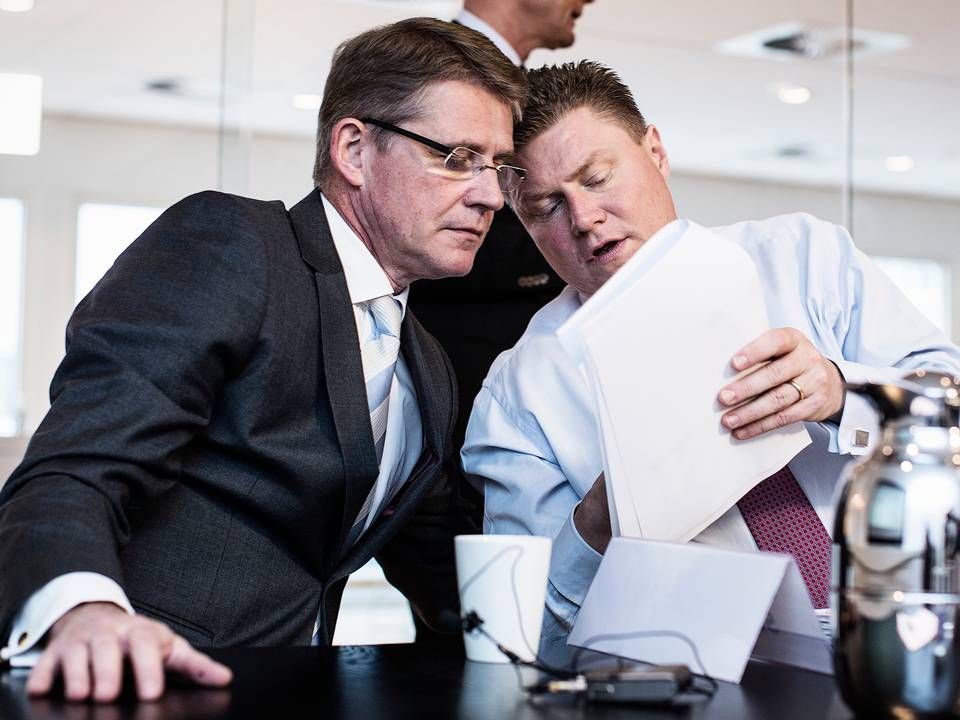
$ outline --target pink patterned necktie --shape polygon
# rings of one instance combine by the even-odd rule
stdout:
[[[790,554],[794,558],[816,609],[828,607],[831,548],[831,540],[817,514],[788,466],[783,469],[758,484],[737,503],[741,513],[760,550]]]

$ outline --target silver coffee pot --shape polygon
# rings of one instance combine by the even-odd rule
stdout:
[[[882,434],[871,456],[847,467],[837,501],[833,539],[831,607],[834,615],[833,634],[835,675],[844,700],[859,716],[908,718],[954,714],[960,683],[960,577],[957,552],[960,547],[960,378],[933,372],[915,371],[894,384],[847,384],[847,390],[870,398],[881,418]]]

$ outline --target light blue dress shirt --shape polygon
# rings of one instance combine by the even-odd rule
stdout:
[[[581,297],[569,287],[536,314],[516,346],[497,357],[474,403],[461,456],[467,473],[483,479],[485,533],[532,534],[554,538],[543,633],[545,645],[568,634],[602,557],[579,536],[572,521],[573,511],[604,468],[592,393],[578,370],[559,344],[555,332],[581,305]],[[802,213],[712,229],[740,245],[756,262],[771,327],[793,327],[804,333],[823,355],[836,363],[847,380],[891,379],[917,367],[960,373],[960,350],[927,320],[854,244],[845,229]],[[789,466],[829,532],[832,528],[832,499],[838,475],[852,454],[863,454],[876,426],[874,413],[860,397],[848,396],[839,426],[826,423],[806,423],[812,442]],[[694,540],[751,551],[757,547],[736,505]],[[683,233],[688,221],[678,220],[661,229],[660,233]],[[666,339],[650,338],[651,352],[663,347]]]

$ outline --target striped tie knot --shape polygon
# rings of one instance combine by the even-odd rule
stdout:
[[[376,335],[388,335],[399,339],[402,319],[402,310],[399,302],[390,294],[373,299],[367,303],[369,311],[374,321],[374,331]]]

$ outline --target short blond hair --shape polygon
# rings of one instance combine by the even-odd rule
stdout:
[[[534,138],[549,129],[568,113],[580,107],[588,107],[601,117],[617,122],[640,143],[647,131],[647,123],[638,108],[630,90],[614,71],[593,60],[538,68],[527,72],[528,89],[522,119],[514,125],[514,151],[518,152]]]

